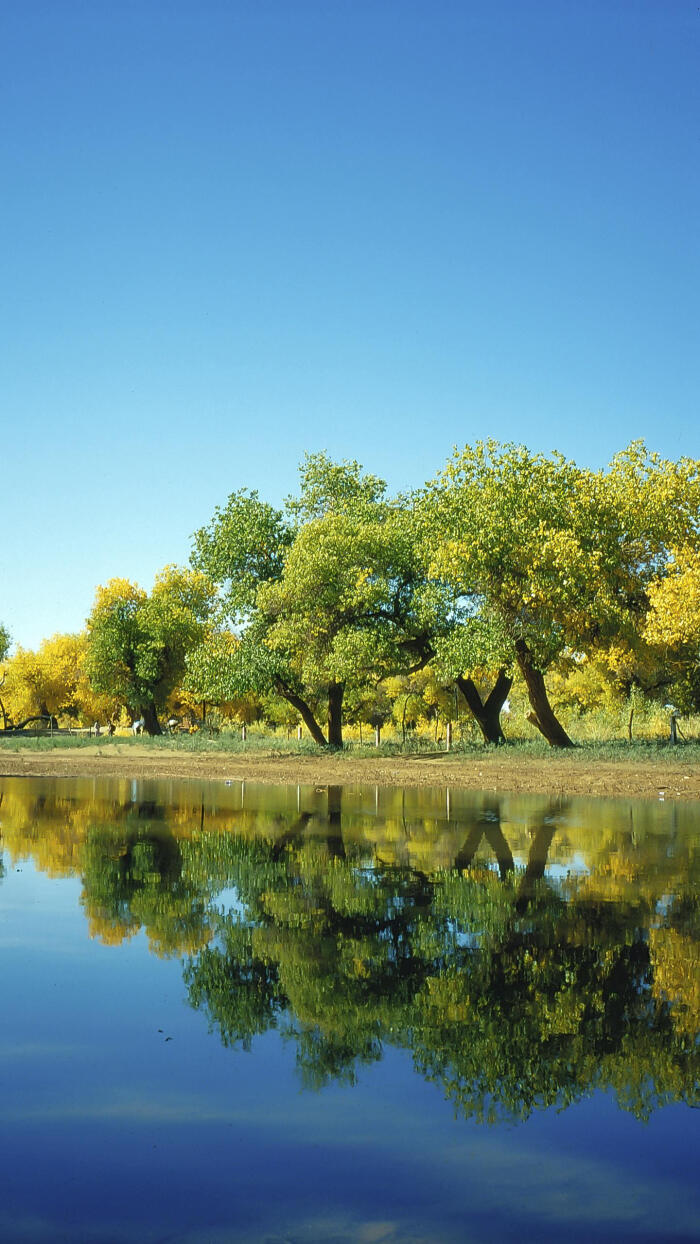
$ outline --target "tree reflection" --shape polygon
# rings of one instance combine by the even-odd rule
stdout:
[[[382,819],[345,810],[341,788],[314,791],[308,809],[291,813],[278,803],[275,814],[240,806],[226,828],[205,828],[204,804],[172,820],[162,805],[123,803],[108,824],[93,804],[88,814],[58,798],[50,807],[3,807],[3,830],[13,852],[30,850],[50,870],[80,869],[83,879],[82,899],[92,934],[113,943],[144,929],[156,954],[182,954],[188,1002],[202,1013],[225,1045],[249,1048],[256,1037],[275,1027],[293,1044],[302,1082],[315,1089],[337,1080],[352,1083],[360,1067],[381,1058],[386,1045],[410,1050],[417,1070],[440,1088],[460,1115],[486,1121],[525,1119],[535,1109],[566,1106],[599,1088],[613,1090],[620,1104],[642,1118],[667,1101],[697,1102],[700,1012],[700,857],[696,836],[656,829],[645,808],[620,825],[579,826],[562,801],[544,804],[528,822],[509,820],[510,803],[494,795],[477,797],[455,820],[406,814],[403,800]],[[579,868],[550,867],[552,859],[586,859]],[[65,828],[67,814],[81,831],[71,838]]]
[[[152,810],[140,808],[122,824],[89,829],[82,851],[83,888],[81,900],[87,916],[91,935],[109,943],[119,943],[144,928],[148,934],[150,947],[156,953],[165,956],[195,950],[211,937],[209,903],[211,896],[184,872],[182,846],[163,824],[145,819]]]
[[[655,984],[653,950],[637,906],[567,896],[545,877],[546,862],[556,831],[556,817],[546,811],[532,827],[526,867],[517,871],[493,800],[468,829],[454,868],[431,875],[374,865],[337,849],[337,825],[329,825],[332,839],[232,845],[231,874],[246,915],[221,916],[215,945],[188,962],[184,973],[192,1004],[203,1009],[224,1040],[248,1044],[254,1035],[284,1019],[287,1035],[296,1042],[298,1064],[305,1083],[318,1088],[332,1079],[352,1080],[359,1065],[380,1057],[385,1042],[410,1048],[420,1073],[440,1085],[459,1113],[482,1120],[523,1119],[537,1108],[563,1107],[599,1087],[613,1088],[622,1106],[644,1117],[667,1100],[692,1100],[698,1069],[696,1033],[688,1022],[674,1022],[674,1003]],[[498,874],[474,862],[482,838],[496,857]],[[672,948],[682,963],[689,946],[677,940]]]

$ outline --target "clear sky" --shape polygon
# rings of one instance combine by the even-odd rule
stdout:
[[[698,405],[700,154],[700,8],[695,0],[96,0],[5,0],[0,18],[0,90],[2,98],[2,271],[0,616],[22,646],[83,625],[97,584],[121,575],[149,587],[157,568],[188,559],[191,534],[233,490],[246,485],[277,501],[296,487],[296,465],[307,450],[358,459],[397,489],[432,477],[455,446],[491,435],[598,466],[636,437],[669,457],[700,456]]]

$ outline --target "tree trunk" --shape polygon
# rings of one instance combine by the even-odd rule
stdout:
[[[484,825],[484,834],[489,845],[496,856],[501,880],[505,880],[509,873],[514,871],[515,866],[511,850],[499,823],[491,822]]]
[[[58,730],[59,728],[58,722],[56,717],[53,713],[49,712],[48,708],[44,702],[42,702],[39,709],[40,715],[48,720],[50,728]]]
[[[328,818],[329,828],[327,839],[328,850],[332,858],[344,860],[346,855],[342,833],[342,786],[328,785],[327,792]]]
[[[554,713],[550,705],[542,672],[535,667],[529,647],[523,640],[518,640],[515,645],[516,659],[527,688],[529,700],[533,711],[528,715],[528,719],[542,734],[550,746],[566,748],[575,746]]]
[[[550,813],[536,829],[531,842],[526,869],[518,888],[518,894],[516,902],[516,909],[519,914],[524,914],[535,895],[537,882],[543,878],[550,848],[557,829],[556,823]]]
[[[344,690],[344,683],[333,682],[328,685],[328,744],[333,747],[343,748],[342,732],[342,709]]]
[[[455,857],[454,868],[460,871],[464,871],[470,867],[483,835],[483,823],[479,819],[471,828],[464,842]]]
[[[485,743],[500,744],[506,741],[500,722],[500,713],[511,688],[513,680],[502,667],[498,672],[496,681],[486,701],[482,701],[477,688],[472,679],[457,676],[455,683],[463,695],[469,709],[480,727]]]
[[[316,743],[322,746],[327,746],[326,739],[309,706],[303,698],[284,686],[284,684],[278,683],[276,688],[279,694],[289,702],[300,715],[312,738]]]
[[[144,723],[144,732],[152,736],[162,735],[162,730],[156,714],[154,706],[152,705],[142,706],[139,714]]]

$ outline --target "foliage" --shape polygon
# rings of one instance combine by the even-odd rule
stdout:
[[[675,464],[648,453],[641,442],[630,445],[602,472],[585,471],[561,456],[534,454],[523,447],[486,441],[458,452],[426,492],[424,511],[432,545],[434,572],[445,575],[466,602],[467,620],[441,653],[446,664],[454,669],[458,660],[487,665],[518,663],[528,686],[536,724],[548,735],[543,718],[547,708],[541,675],[561,654],[593,651],[625,654],[641,650],[651,583],[662,573],[672,547],[681,541],[697,543],[700,506],[700,464],[683,458]]]
[[[303,685],[379,678],[388,672],[420,663],[427,653],[434,626],[439,625],[438,604],[423,578],[405,511],[393,511],[366,518],[353,514],[329,514],[312,520],[302,527],[288,555],[280,580],[262,586],[258,599],[260,612],[267,622],[266,644],[273,652],[289,654]]]
[[[571,513],[574,508],[581,471],[558,454],[550,458],[530,452],[523,447],[487,441],[459,450],[427,491],[425,511],[432,537],[434,568],[449,579],[457,593],[468,602],[468,617],[478,617],[483,625],[469,628],[485,648],[486,662],[513,661],[513,643],[520,638],[527,640],[539,664],[545,667],[561,649],[562,637],[555,610],[567,588],[584,590],[587,566],[571,532]],[[493,641],[490,626],[493,619],[500,641],[489,651]]]
[[[8,664],[3,699],[8,720],[17,723],[36,716],[50,716],[78,723],[92,724],[96,720],[104,722],[112,718],[117,710],[117,703],[111,695],[95,693],[90,685],[86,671],[87,638],[84,632],[77,635],[57,635],[43,641],[36,652],[19,647]]]
[[[700,707],[700,551],[686,548],[676,554],[661,576],[655,579],[649,586],[650,609],[644,635],[649,642],[661,647],[666,661],[673,675],[673,695],[679,706],[687,711],[697,711]]]
[[[568,902],[541,878],[554,829],[545,825],[533,830],[533,846],[525,873],[517,873],[496,819],[475,824],[473,853],[483,832],[491,835],[506,866],[501,879],[474,866],[425,878],[412,871],[374,867],[369,871],[347,857],[336,839],[304,843],[292,827],[275,843],[230,844],[231,881],[246,912],[223,917],[216,943],[188,964],[185,975],[192,1005],[203,1009],[225,1043],[249,1045],[255,1036],[287,1018],[286,1035],[296,1043],[298,1066],[304,1083],[317,1089],[333,1079],[352,1081],[358,1065],[381,1057],[384,1043],[408,1046],[421,1073],[438,1082],[460,1112],[483,1121],[526,1118],[535,1108],[567,1106],[595,1087],[612,1086],[621,1105],[643,1117],[664,1100],[692,1099],[697,1068],[693,1021],[696,997],[692,984],[697,942],[671,933],[656,937],[654,955],[672,944],[674,967],[661,969],[660,992],[649,996],[655,968],[637,913],[623,902],[593,903],[570,894]]]
[[[213,603],[213,588],[206,576],[196,571],[168,566],[157,577],[150,597],[138,586],[124,580],[113,580],[98,590],[92,613],[88,621],[88,649],[86,668],[93,687],[97,692],[110,692],[135,715],[145,715],[150,733],[158,730],[156,713],[164,708],[167,698],[184,674],[186,654],[204,638]]]
[[[231,494],[224,509],[217,507],[210,525],[195,532],[191,564],[221,586],[220,602],[222,614],[234,624],[246,622],[255,611],[258,591],[261,584],[278,579],[283,569],[285,556],[292,541],[292,532],[281,511],[260,500],[257,492],[243,489]]]
[[[127,825],[90,827],[83,850],[83,886],[82,903],[89,921],[90,933],[107,943],[118,943],[132,936],[142,927],[147,931],[151,949],[162,956],[194,950],[207,942],[211,935],[206,896],[183,875],[181,847],[171,833],[159,822],[145,823],[142,818],[127,818]]]
[[[301,495],[286,502],[286,515],[258,499],[257,493],[233,493],[225,510],[217,510],[211,524],[196,534],[192,563],[220,583],[222,612],[231,623],[245,626],[239,648],[225,652],[220,645],[205,658],[193,658],[206,668],[207,686],[221,698],[249,691],[282,695],[297,710],[319,743],[326,740],[316,719],[321,701],[328,699],[329,742],[340,743],[342,702],[346,689],[358,694],[363,686],[393,672],[421,665],[431,657],[434,637],[447,624],[444,596],[426,577],[412,501],[400,498],[387,501],[385,484],[372,475],[363,475],[357,462],[333,463],[323,454],[308,456],[301,467]]]
[[[167,712],[195,727],[215,705],[218,721],[265,721],[291,729],[301,721],[316,744],[343,744],[343,724],[394,724],[404,743],[410,731],[439,739],[439,721],[455,717],[455,685],[468,725],[489,743],[505,742],[500,713],[512,692],[518,718],[535,725],[552,745],[568,746],[571,724],[581,738],[604,718],[613,732],[628,732],[657,706],[670,702],[688,713],[700,706],[700,463],[687,458],[668,462],[635,441],[601,471],[586,470],[556,453],[549,456],[491,440],[459,449],[423,493],[389,496],[385,482],[352,461],[334,462],[324,453],[308,454],[300,466],[300,490],[278,509],[247,488],[236,491],[195,536],[190,571],[167,566],[149,594],[124,578],[99,587],[85,637],[53,637],[34,654],[20,648],[9,663],[0,712],[5,720],[52,714],[73,722],[113,720],[119,710],[158,731],[157,713]],[[10,639],[0,627],[0,659]],[[520,728],[512,715],[509,737]]]
[[[185,676],[169,697],[169,707],[178,715],[187,714],[192,722],[205,713],[207,705],[215,705],[221,719],[238,721],[247,725],[260,719],[263,714],[263,704],[259,696],[250,690],[227,689],[226,682],[232,683],[231,672],[236,663],[240,642],[231,630],[207,630],[199,644],[187,653]]]
[[[52,875],[82,875],[82,900],[92,933],[107,942],[123,941],[143,928],[158,955],[183,954],[187,996],[226,1045],[250,1046],[257,1036],[277,1026],[294,1046],[302,1082],[312,1088],[353,1080],[359,1068],[393,1045],[409,1051],[419,1072],[440,1086],[460,1114],[485,1122],[518,1121],[545,1107],[564,1108],[596,1089],[609,1090],[641,1119],[669,1100],[697,1104],[698,949],[700,944],[697,834],[689,812],[671,836],[653,804],[616,810],[608,804],[593,825],[568,816],[560,799],[518,817],[518,802],[488,794],[468,803],[450,824],[429,818],[435,796],[423,791],[422,816],[406,818],[399,793],[388,799],[383,817],[346,816],[339,787],[312,796],[314,811],[289,812],[283,802],[258,808],[193,807],[189,799],[169,812],[154,804],[101,802],[91,783],[85,801],[57,789],[46,799],[28,786],[9,792],[3,806],[3,843],[13,860],[31,856]]]

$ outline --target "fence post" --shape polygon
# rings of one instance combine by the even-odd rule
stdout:
[[[297,740],[301,742],[302,736],[302,726],[298,724],[297,729]]]
[[[247,728],[245,722],[241,728],[241,737],[243,742],[245,743],[247,738]]]

